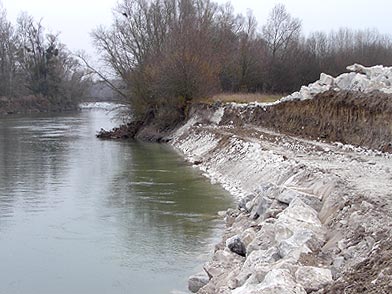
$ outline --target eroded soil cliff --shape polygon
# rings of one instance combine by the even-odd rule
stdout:
[[[245,106],[233,105],[226,110],[222,121],[223,125],[232,123],[237,126],[248,124],[272,129],[279,132],[312,139],[362,146],[383,151],[392,151],[392,95],[379,92],[366,93],[349,91],[330,91],[316,95],[314,99],[299,101],[290,101],[277,104],[269,107],[260,105],[249,105]]]

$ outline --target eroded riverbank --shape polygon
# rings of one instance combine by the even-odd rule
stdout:
[[[172,144],[183,153],[187,160],[196,164],[213,183],[219,183],[240,200],[238,209],[225,212],[226,229],[222,241],[216,246],[214,256],[204,267],[204,271],[190,281],[194,291],[207,282],[197,293],[307,293],[317,291],[328,293],[330,288],[337,293],[356,293],[366,291],[390,291],[388,270],[389,262],[364,270],[363,263],[374,264],[381,255],[377,250],[386,246],[391,237],[392,185],[392,158],[390,154],[338,143],[330,144],[293,137],[262,128],[256,124],[241,124],[225,119],[226,111],[241,118],[244,109],[233,110],[232,106],[195,110],[187,124],[178,130],[173,137]],[[362,264],[362,270],[358,275],[359,282],[354,282],[356,273],[351,271]]]

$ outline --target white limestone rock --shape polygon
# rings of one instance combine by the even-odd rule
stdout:
[[[252,241],[247,247],[247,254],[249,255],[252,251],[257,250],[266,250],[272,246],[277,245],[277,243],[275,237],[275,225],[273,224],[267,223],[263,223],[263,225],[262,229],[258,232],[257,232],[255,237]]]
[[[286,221],[293,226],[295,232],[295,228],[297,228],[297,222],[300,222],[306,224],[310,227],[321,228],[321,223],[318,217],[318,213],[312,208],[297,197],[291,201],[289,207],[282,212],[279,216],[278,221],[282,222]]]
[[[256,237],[256,232],[254,228],[249,228],[242,232],[239,237],[245,246],[246,248]]]
[[[302,96],[301,100],[308,100],[313,98],[311,94],[311,92],[310,88],[306,86],[302,86],[299,92],[300,92],[301,96]]]
[[[345,91],[358,91],[368,93],[375,91],[380,91],[388,94],[392,94],[392,67],[384,67],[380,65],[371,67],[367,67],[357,64],[346,67],[351,72],[347,73],[344,73],[335,78],[329,75],[322,73],[319,80],[306,86],[302,86],[300,90],[280,99],[278,103],[289,101],[313,99],[317,94],[325,92],[332,89],[335,91],[347,90]]]
[[[295,92],[287,96],[282,98],[283,99],[280,99],[281,102],[292,101],[299,100],[303,100],[303,98],[302,94],[298,91]]]
[[[250,212],[253,207],[253,205],[254,201],[252,201],[256,196],[253,194],[249,194],[242,198],[241,198],[239,202],[238,203],[238,209],[240,210],[244,209],[245,211]]]
[[[342,90],[351,90],[351,86],[353,81],[357,74],[353,72],[349,73],[345,73],[339,76],[335,79],[335,83],[338,88]]]
[[[279,251],[279,255],[283,258],[290,256],[296,258],[294,259],[298,259],[303,252],[305,254],[313,252],[312,251],[307,244],[314,237],[314,233],[309,230],[301,230],[296,232],[289,238],[280,242],[278,246]]]
[[[386,94],[392,94],[392,87],[390,88],[381,88],[380,91]]]
[[[370,79],[374,79],[383,73],[387,68],[382,67],[384,66],[379,65],[371,67],[366,67],[362,65],[358,64],[353,64],[355,65],[347,66],[346,68],[347,70],[358,73],[364,74]]]
[[[280,257],[278,253],[278,249],[276,247],[272,247],[266,250],[260,250],[252,251],[249,256],[248,255],[243,267],[242,271],[243,270],[249,270],[250,272],[254,271],[255,266],[258,264],[268,264],[273,263],[279,259],[280,259]]]
[[[278,247],[279,253],[283,258],[290,257],[298,259],[301,253],[309,253],[318,249],[325,243],[325,230],[322,226],[317,213],[315,210],[306,204],[299,198],[295,198],[290,204],[289,207],[280,214],[275,224],[275,238],[279,243]]]
[[[370,80],[364,75],[360,74],[356,74],[353,79],[349,88],[349,90],[364,92],[366,92],[369,87],[370,83]]]
[[[204,272],[204,271],[190,277],[188,281],[188,288],[192,293],[196,293],[197,292],[209,282],[209,277],[206,272]]]
[[[322,204],[321,200],[313,195],[303,193],[292,189],[286,188],[282,190],[282,192],[277,196],[277,200],[281,202],[289,205],[293,200],[297,198],[301,199],[304,203],[308,205],[317,211],[321,210]]]
[[[305,289],[300,285],[296,283],[294,279],[289,270],[283,269],[273,269],[266,275],[262,283],[254,285],[249,284],[245,284],[245,285],[232,291],[232,294],[295,294],[306,294]]]
[[[311,96],[312,97],[308,99],[314,98],[313,97],[317,94],[322,93],[327,91],[330,90],[331,86],[329,85],[324,85],[319,81],[317,81],[313,83],[308,85],[309,92]]]
[[[335,81],[335,79],[331,76],[324,73],[322,73],[321,72],[320,77],[319,83],[322,85],[329,86],[333,86]]]
[[[263,220],[264,219],[264,215],[266,212],[270,207],[271,206],[273,201],[269,198],[265,196],[258,196],[258,203],[254,205],[254,206],[251,213],[251,218],[254,219],[258,219],[259,217]]]

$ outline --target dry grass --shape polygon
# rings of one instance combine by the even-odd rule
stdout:
[[[204,100],[207,102],[216,102],[218,101],[226,103],[234,102],[237,103],[245,103],[256,102],[265,103],[274,102],[285,96],[285,95],[258,93],[224,93],[213,96],[212,98],[211,98]]]

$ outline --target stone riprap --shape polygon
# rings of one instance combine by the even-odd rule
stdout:
[[[238,207],[222,214],[227,226],[220,243],[216,245],[213,257],[204,266],[204,273],[190,279],[190,289],[194,292],[207,294],[226,293],[238,294],[251,293],[306,293],[323,290],[327,286],[342,280],[351,269],[371,256],[391,232],[392,224],[392,196],[392,155],[339,143],[330,144],[287,136],[249,124],[238,127],[232,123],[225,124],[221,122],[226,106],[219,106],[208,110],[193,111],[188,122],[173,135],[171,142],[193,164],[215,183],[219,183],[238,199]],[[323,83],[333,85],[337,80],[327,76],[322,76]],[[356,66],[355,70],[366,76],[364,67]],[[376,76],[372,69],[370,77]]]

